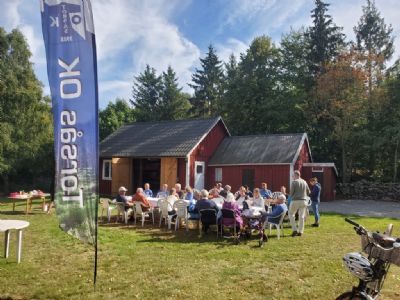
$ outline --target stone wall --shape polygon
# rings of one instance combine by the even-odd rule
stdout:
[[[400,183],[385,183],[371,182],[364,180],[362,180],[357,182],[344,184],[339,182],[337,185],[337,199],[351,199],[372,200],[395,201],[400,201]]]

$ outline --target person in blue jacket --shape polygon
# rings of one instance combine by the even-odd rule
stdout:
[[[144,186],[144,192],[147,197],[153,197],[153,193],[151,189],[150,190],[150,185],[149,183],[145,183]]]
[[[320,202],[321,186],[321,185],[316,177],[314,177],[309,180],[310,184],[312,187],[310,195],[311,200],[311,204],[313,212],[314,212],[315,222],[315,223],[311,225],[314,227],[319,227],[320,225],[319,220],[320,222],[319,206]]]

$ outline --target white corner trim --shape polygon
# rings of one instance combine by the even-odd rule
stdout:
[[[290,192],[290,187],[291,189],[294,173],[294,164],[292,164],[290,165],[289,180],[289,185],[288,190],[289,188],[289,194]]]
[[[190,156],[189,153],[186,157],[186,173],[185,184],[186,186],[190,186]]]
[[[213,124],[210,128],[199,140],[195,145],[189,152],[188,155],[191,155],[192,153],[199,145],[208,135],[211,131],[215,128],[219,121],[222,121],[222,123],[224,127],[228,134],[228,138],[229,137],[231,136],[229,131],[226,126],[221,117],[218,117],[217,121]]]
[[[332,167],[334,170],[337,176],[338,176],[338,172],[336,167],[334,163],[316,163],[312,162],[314,163],[304,163],[303,166],[314,167]]]
[[[312,160],[312,158],[310,146],[308,140],[307,134],[305,133],[304,132],[298,148],[294,157],[293,162],[292,160],[292,165],[294,166],[300,154],[302,147],[305,141],[306,143],[307,141],[308,150],[310,157],[311,162]]]

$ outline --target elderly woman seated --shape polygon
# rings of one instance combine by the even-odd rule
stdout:
[[[151,206],[150,203],[147,198],[145,193],[144,192],[142,188],[137,188],[136,192],[133,196],[132,198],[132,202],[136,202],[134,201],[140,202],[143,210],[145,211],[149,210]]]
[[[236,220],[236,229],[239,233],[243,226],[243,221],[241,217],[241,213],[238,204],[235,200],[234,194],[230,193],[229,193],[226,198],[222,206],[222,209],[229,209],[233,211],[234,212],[235,220],[232,219],[222,218],[222,222],[221,222],[223,226],[232,226]]]
[[[170,190],[170,194],[166,199],[166,200],[168,203],[168,214],[170,215],[174,215],[176,214],[176,210],[174,208],[174,203],[179,200],[179,196],[175,188],[173,188]]]
[[[264,208],[265,202],[263,197],[262,197],[260,193],[260,189],[259,188],[255,188],[253,192],[252,206],[255,207],[257,207]]]
[[[239,206],[243,206],[243,209],[245,209],[249,207],[249,202],[248,204],[249,197],[250,196],[246,195],[246,190],[244,186],[241,186],[239,190],[236,195],[236,199],[237,203]]]
[[[272,209],[272,212],[268,213],[266,212],[262,212],[262,222],[268,221],[269,223],[278,224],[279,224],[280,218],[282,214],[283,213],[288,210],[288,209],[285,203],[286,199],[286,197],[282,194],[281,194],[275,199],[266,200],[268,201],[275,204]]]
[[[209,192],[209,198],[218,198],[219,196],[220,191],[218,185],[215,185]]]

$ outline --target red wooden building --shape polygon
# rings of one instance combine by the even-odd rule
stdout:
[[[183,187],[188,184],[198,189],[202,189],[207,186],[206,182],[208,161],[224,138],[231,135],[220,117],[209,119],[187,120],[132,123],[119,129],[103,141],[100,146],[100,194],[115,195],[119,186],[126,186],[130,193],[148,181],[153,190],[157,191],[162,184],[167,183],[170,188],[177,182],[181,183]]]
[[[323,185],[323,200],[333,200],[337,174],[333,164],[319,164],[324,167],[321,172],[316,175],[317,164],[313,163],[308,139],[306,133],[247,136],[231,136],[222,119],[220,117],[209,119],[134,123],[124,126],[108,137],[101,143],[100,176],[100,194],[115,195],[119,186],[126,186],[130,192],[149,181],[153,191],[157,191],[162,183],[166,183],[171,187],[177,182],[181,183],[183,187],[189,185],[197,189],[205,188],[210,189],[216,181],[231,185],[234,191],[244,184],[252,188],[260,186],[261,182],[267,182],[271,190],[278,191],[283,184],[289,188],[294,170],[299,170],[304,173],[303,178],[318,177]]]

